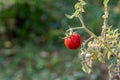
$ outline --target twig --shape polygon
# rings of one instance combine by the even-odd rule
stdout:
[[[103,36],[103,40],[106,41],[106,32],[108,25],[108,14],[109,16],[108,9],[107,3],[108,4],[107,2],[105,5],[104,3],[104,11],[103,20],[104,18],[102,29],[102,34],[101,35]]]

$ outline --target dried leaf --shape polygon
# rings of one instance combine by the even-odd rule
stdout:
[[[91,69],[85,64],[83,64],[82,69],[83,71],[89,74],[91,73]]]
[[[98,51],[97,50],[98,54],[97,52],[97,57],[100,62],[105,63],[105,61],[102,54]]]
[[[97,58],[95,54],[93,52],[93,55],[91,57],[92,60],[96,60]]]
[[[88,65],[90,67],[92,67],[92,61],[91,54],[87,53],[89,54],[86,54],[85,61],[87,66]]]
[[[111,52],[108,52],[107,55],[107,59],[109,60],[111,56]]]
[[[109,79],[112,80],[113,78],[112,73],[109,71],[108,70]]]

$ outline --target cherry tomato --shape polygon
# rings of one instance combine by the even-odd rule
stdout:
[[[68,48],[73,50],[78,48],[81,44],[82,42],[81,38],[79,34],[74,32],[75,33],[73,33],[65,38],[64,41],[65,46]]]

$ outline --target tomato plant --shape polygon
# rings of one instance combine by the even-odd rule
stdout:
[[[119,29],[112,29],[112,25],[111,27],[108,23],[109,15],[108,8],[108,4],[109,0],[103,0],[104,12],[103,17],[102,15],[103,21],[103,25],[100,27],[102,28],[101,35],[97,35],[92,32],[92,31],[87,28],[84,22],[82,14],[85,12],[84,7],[86,4],[87,3],[83,0],[78,0],[74,7],[75,8],[75,12],[71,15],[65,15],[70,19],[77,17],[80,21],[82,26],[78,27],[74,27],[67,30],[65,31],[67,32],[71,32],[71,30],[73,30],[82,29],[86,31],[90,36],[88,39],[88,40],[83,41],[81,47],[79,55],[81,60],[80,63],[81,61],[83,71],[89,74],[92,72],[93,64],[94,62],[98,61],[106,65],[106,66],[108,70],[109,80],[111,80],[115,79],[120,80],[120,50],[120,34]],[[70,35],[69,37],[65,38],[65,43],[66,47],[70,48],[71,49],[75,49],[79,47],[77,46],[81,44],[82,43],[78,44],[80,42],[79,41],[76,35],[75,37],[74,34]]]
[[[74,32],[75,33],[73,33],[65,38],[64,41],[65,46],[70,49],[74,49],[73,50],[78,48],[82,42],[81,38],[79,34]]]

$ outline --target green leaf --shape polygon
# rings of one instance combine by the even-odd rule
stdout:
[[[82,70],[87,73],[90,74],[91,72],[91,68],[90,68],[85,64],[82,65]]]
[[[96,60],[97,59],[96,54],[93,54],[91,58],[92,60]]]
[[[102,54],[98,51],[97,56],[98,60],[103,63],[105,63],[105,61]]]
[[[81,12],[85,12],[84,8],[82,8]]]
[[[66,17],[70,19],[74,18],[75,15],[71,15],[65,14]]]
[[[81,2],[77,2],[74,7],[75,9],[78,13],[85,12],[84,7],[86,4],[86,2],[82,0],[79,1]]]
[[[80,3],[76,3],[74,7],[75,9],[76,10],[82,7]]]
[[[104,3],[103,1],[104,6],[108,6],[107,5],[109,1],[110,0],[104,0]]]
[[[108,52],[107,55],[107,59],[109,60],[111,56],[111,52]]]
[[[120,47],[120,40],[118,43],[118,47]]]
[[[105,15],[103,15],[102,18],[105,19],[108,17]]]
[[[86,2],[82,0],[81,3],[82,7],[83,6],[87,4]]]
[[[80,12],[77,10],[76,10],[73,15],[76,17],[78,17],[78,16]]]

